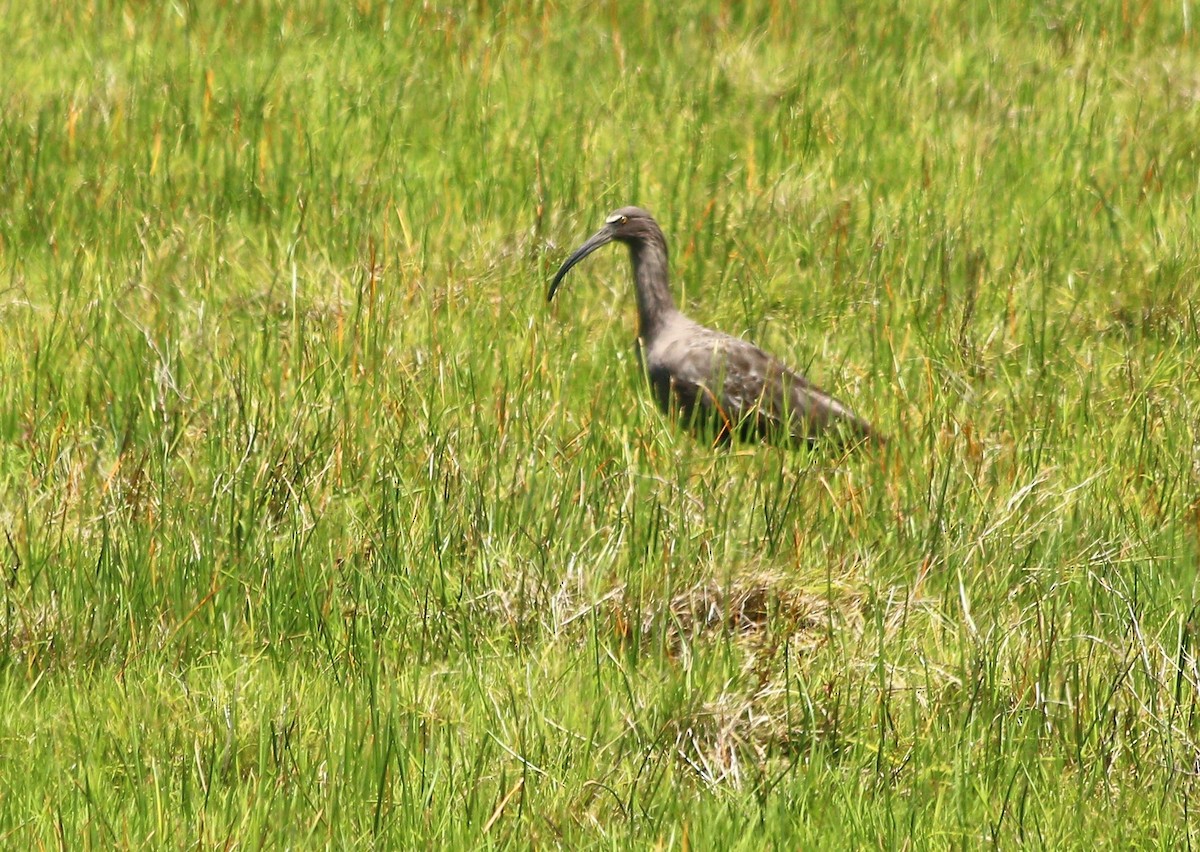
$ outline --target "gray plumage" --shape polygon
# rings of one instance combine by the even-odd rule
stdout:
[[[565,261],[550,285],[546,299],[551,301],[565,275],[579,261],[607,243],[617,241],[629,247],[636,287],[640,343],[646,371],[661,410],[669,414],[678,412],[688,424],[723,443],[735,434],[743,438],[761,438],[783,444],[809,444],[831,439],[840,444],[882,439],[871,426],[842,403],[761,349],[744,340],[701,326],[678,311],[668,288],[668,251],[663,233],[649,213],[637,207],[624,207],[609,215],[603,227]]]

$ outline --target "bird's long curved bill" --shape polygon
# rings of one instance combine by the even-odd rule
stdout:
[[[601,229],[576,250],[563,264],[554,277],[547,293],[547,302],[552,300],[562,280],[573,266],[590,254],[613,240],[611,229],[606,227]]]

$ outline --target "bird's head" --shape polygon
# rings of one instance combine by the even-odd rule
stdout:
[[[651,215],[646,211],[638,207],[628,206],[616,210],[607,217],[603,226],[568,258],[559,269],[551,283],[547,296],[547,301],[552,300],[562,280],[573,266],[590,254],[608,243],[615,241],[635,246],[655,237],[662,241],[660,229]]]

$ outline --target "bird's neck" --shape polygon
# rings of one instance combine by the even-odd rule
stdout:
[[[668,259],[665,241],[661,239],[646,241],[631,247],[631,256],[635,280],[639,320],[639,336],[644,340],[652,338],[668,317],[676,312],[675,304],[670,292],[668,282]]]

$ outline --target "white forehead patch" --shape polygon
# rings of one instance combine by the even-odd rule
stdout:
[[[605,224],[614,224],[619,222],[626,217],[619,214],[614,214],[605,219]]]

